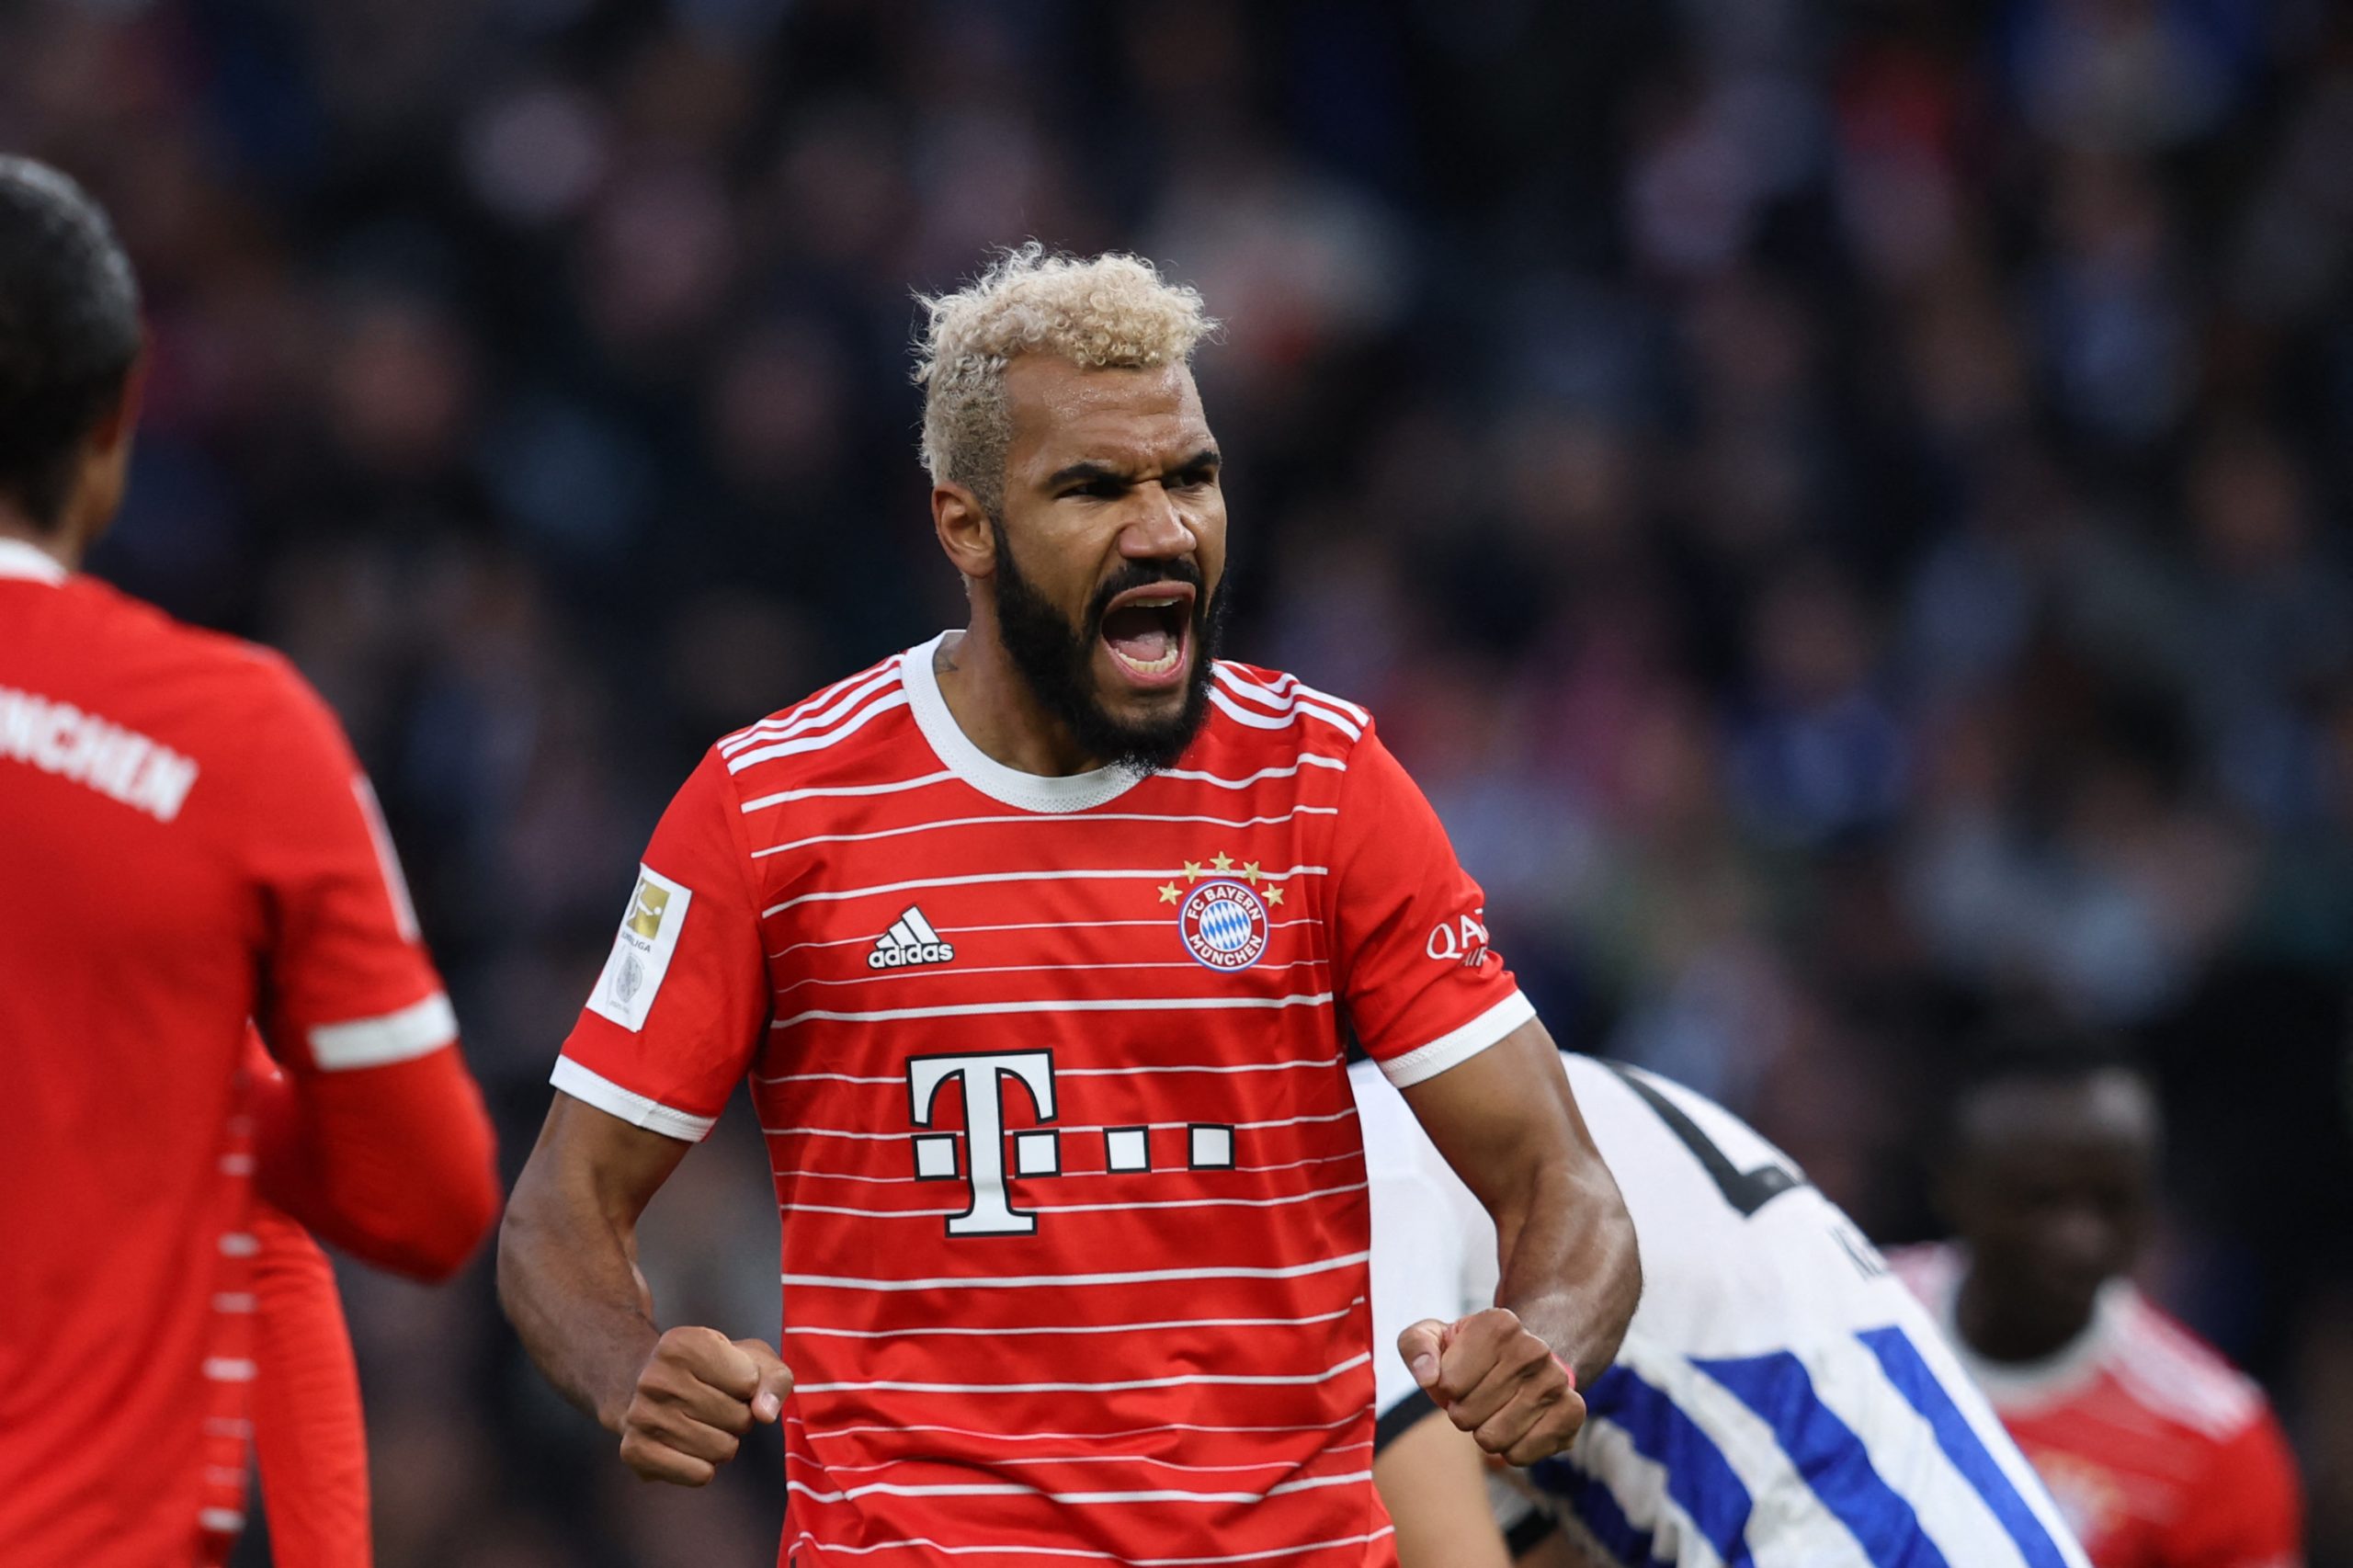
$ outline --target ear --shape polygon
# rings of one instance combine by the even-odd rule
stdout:
[[[978,496],[966,486],[952,482],[935,485],[930,496],[936,534],[950,562],[968,581],[993,577],[995,562],[995,532]]]
[[[149,369],[149,358],[144,346],[125,374],[121,392],[112,406],[100,415],[87,437],[94,455],[110,460],[128,443],[135,428],[143,402],[144,388]]]

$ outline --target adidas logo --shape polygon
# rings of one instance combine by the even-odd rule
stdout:
[[[953,961],[956,949],[938,934],[918,907],[910,906],[877,940],[866,961],[870,969],[886,970]]]

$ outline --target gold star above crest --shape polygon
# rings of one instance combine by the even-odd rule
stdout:
[[[1247,862],[1243,869],[1243,877],[1255,887],[1260,881],[1263,875],[1259,862]]]
[[[1211,860],[1210,864],[1222,873],[1230,869],[1235,864],[1230,856],[1221,852]]]
[[[1280,906],[1284,900],[1284,890],[1279,885],[1269,882],[1264,892],[1266,902],[1271,906]]]
[[[1180,901],[1183,891],[1173,882],[1159,887],[1160,901],[1165,903],[1175,903]]]
[[[1188,882],[1198,881],[1204,874],[1202,863],[1187,860],[1183,866],[1183,871]]]

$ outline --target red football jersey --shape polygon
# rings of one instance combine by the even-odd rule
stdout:
[[[250,1161],[229,1130],[248,1020],[257,1018],[276,1054],[302,1074],[418,1061],[455,1038],[451,1011],[422,946],[365,780],[330,712],[282,659],[250,645],[188,628],[16,541],[0,540],[0,853],[12,903],[0,1004],[0,1065],[16,1097],[0,1161],[0,1560],[14,1567],[186,1564],[200,1552],[209,1380],[244,1374],[247,1358],[212,1354],[217,1260],[251,1245],[249,1232],[222,1228]]]
[[[1533,1016],[1481,926],[1483,901],[1428,806],[1356,708],[1272,672],[1219,664],[1210,722],[1175,770],[1040,778],[995,763],[958,729],[934,677],[935,641],[720,742],[687,782],[654,835],[613,950],[552,1079],[560,1089],[644,1128],[699,1139],[748,1073],[782,1215],[783,1353],[799,1381],[786,1410],[788,1517],[781,1560],[794,1564],[999,1561],[1375,1565],[1394,1562],[1389,1526],[1370,1483],[1373,1428],[1366,1174],[1342,1044],[1349,1028],[1400,1084],[1425,1080],[1488,1047]]]
[[[2073,1343],[2041,1363],[2021,1367],[1986,1361],[1961,1344],[1952,1309],[1961,1273],[1961,1255],[1950,1246],[1924,1246],[1892,1255],[1893,1268],[1939,1318],[1963,1362],[2042,1478],[2097,1568],[2299,1568],[2302,1559],[2300,1487],[2289,1446],[2260,1390],[2209,1346],[2120,1279],[2102,1291],[2092,1324]]]

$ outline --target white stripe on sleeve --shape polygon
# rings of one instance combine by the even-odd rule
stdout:
[[[1391,1083],[1401,1088],[1424,1082],[1495,1045],[1514,1030],[1536,1017],[1535,1008],[1524,994],[1518,990],[1470,1021],[1431,1041],[1392,1058],[1379,1060],[1382,1071]]]
[[[438,991],[412,1006],[386,1015],[313,1027],[307,1037],[317,1067],[329,1072],[372,1068],[422,1057],[457,1040],[457,1019],[446,994]]]
[[[717,1118],[699,1116],[663,1104],[614,1083],[570,1058],[559,1055],[549,1082],[560,1091],[637,1126],[684,1142],[699,1142],[709,1136]]]

